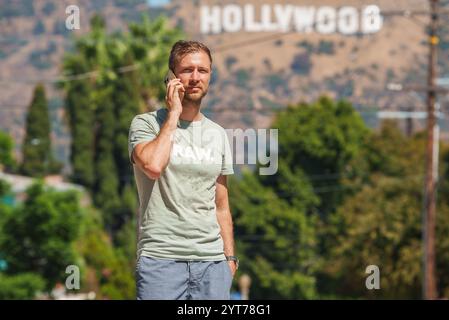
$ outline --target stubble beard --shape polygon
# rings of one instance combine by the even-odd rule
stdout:
[[[184,100],[186,100],[195,104],[200,104],[202,100],[207,94],[208,91],[206,90],[204,91],[202,91],[201,94],[197,93],[186,93],[184,97]]]

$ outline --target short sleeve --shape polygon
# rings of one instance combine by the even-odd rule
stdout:
[[[223,129],[223,151],[222,162],[221,175],[229,175],[234,174],[233,165],[233,159],[230,145],[228,137],[225,131]]]
[[[151,141],[157,137],[159,130],[156,119],[152,115],[146,114],[142,114],[134,117],[131,123],[129,133],[128,144],[128,148],[130,161],[134,164],[132,157],[132,153],[135,147],[142,142],[146,142]]]

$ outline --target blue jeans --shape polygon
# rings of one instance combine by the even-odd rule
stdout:
[[[150,258],[145,256],[140,256],[137,263],[136,270],[136,277],[137,299],[144,300],[230,300],[230,290],[232,283],[232,275],[227,261],[182,261]]]

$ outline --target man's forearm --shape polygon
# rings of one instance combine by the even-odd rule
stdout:
[[[234,255],[234,241],[233,226],[231,213],[227,208],[222,210],[217,210],[217,219],[220,226],[222,239],[224,244],[224,253],[226,256],[230,256]]]
[[[153,140],[145,145],[136,153],[135,158],[136,162],[146,174],[150,176],[150,178],[157,179],[168,164],[173,143],[173,138],[179,118],[179,114],[169,112],[167,118],[162,127],[157,137]]]

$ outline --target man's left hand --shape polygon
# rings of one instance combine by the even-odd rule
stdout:
[[[237,269],[236,264],[234,261],[228,261],[228,265],[229,265],[231,272],[233,278]]]

